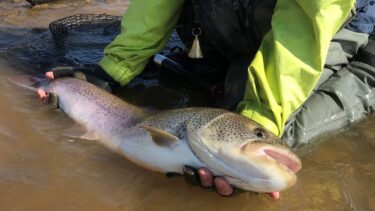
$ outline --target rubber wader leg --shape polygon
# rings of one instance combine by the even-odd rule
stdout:
[[[330,51],[327,59],[328,63],[324,73],[315,90],[306,102],[289,119],[285,127],[283,138],[290,147],[297,147],[312,142],[324,134],[345,128],[351,124],[364,118],[375,109],[375,67],[356,61],[349,62],[348,64],[343,64],[344,59],[339,57],[344,54],[349,60],[359,50],[357,49],[368,43],[366,34],[357,33],[346,30],[338,32],[339,38],[333,41],[340,44],[341,48],[334,47],[336,50]],[[336,58],[336,64],[333,62],[334,58]]]

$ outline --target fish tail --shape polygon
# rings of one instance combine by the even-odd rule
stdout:
[[[49,80],[45,78],[40,76],[35,76],[27,75],[23,74],[25,75],[17,75],[9,77],[8,80],[14,84],[30,90],[35,91],[39,88],[44,86],[48,84],[50,82]]]

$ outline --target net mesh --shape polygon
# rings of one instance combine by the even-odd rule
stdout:
[[[68,50],[78,45],[73,43],[79,41],[87,40],[90,42],[94,42],[100,39],[103,43],[106,42],[108,44],[113,40],[116,35],[120,33],[121,27],[121,16],[115,16],[104,14],[80,14],[76,15],[67,17],[51,22],[49,26],[50,31],[58,47],[62,50]],[[184,49],[184,45],[176,31],[173,31],[172,35],[166,47],[162,52],[166,53],[176,48]],[[81,39],[85,37],[88,39]]]
[[[62,48],[64,44],[64,40],[70,33],[74,33],[74,31],[85,31],[83,30],[90,31],[96,29],[101,30],[96,32],[105,36],[112,34],[117,35],[120,31],[121,16],[115,16],[104,14],[79,14],[77,15],[67,17],[54,21],[49,24],[49,28],[51,33],[57,44]]]

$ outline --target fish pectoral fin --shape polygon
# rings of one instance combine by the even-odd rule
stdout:
[[[98,137],[95,131],[88,131],[84,128],[78,125],[77,125],[73,127],[66,130],[65,130],[63,135],[73,138],[83,139],[88,140],[97,140],[98,138]]]
[[[138,125],[138,127],[145,129],[150,135],[152,139],[157,145],[164,146],[169,146],[179,140],[179,138],[174,135],[167,132],[158,128],[152,127],[153,126],[144,125],[140,124],[142,125]]]
[[[98,136],[96,132],[94,131],[88,131],[87,133],[83,134],[80,138],[82,139],[91,140],[93,141],[98,140]]]

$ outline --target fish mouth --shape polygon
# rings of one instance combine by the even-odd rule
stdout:
[[[222,171],[223,175],[231,184],[243,189],[258,192],[275,192],[282,191],[294,185],[297,180],[296,174],[302,167],[301,161],[296,155],[286,148],[276,145],[276,146],[260,144],[253,144],[261,146],[253,146],[256,148],[261,147],[244,156],[250,160],[242,162],[232,162],[220,161],[221,165],[226,171]],[[248,169],[243,168],[245,163],[249,164]],[[219,159],[216,155],[211,156]],[[235,175],[231,173],[236,172]]]
[[[256,143],[252,140],[247,143],[240,148],[240,151],[243,157],[251,167],[250,169],[246,171],[242,168],[242,175],[246,173],[245,177],[241,176],[238,178],[249,183],[253,182],[253,188],[258,190],[258,192],[271,192],[284,190],[294,185],[297,180],[296,174],[302,167],[301,160],[288,148],[277,144],[273,145],[265,143]]]
[[[302,168],[301,160],[287,149],[283,149],[279,147],[266,147],[262,149],[262,150],[265,156],[274,160],[280,165],[284,167],[289,171],[296,173]]]
[[[302,165],[300,159],[292,152],[287,148],[283,146],[279,145],[271,145],[263,143],[255,143],[249,142],[241,147],[241,152],[245,155],[251,157],[262,157],[268,162],[270,161],[277,164],[282,167],[289,172],[294,174],[298,172],[302,167]]]
[[[228,144],[224,146],[209,147],[210,145],[206,143],[208,141],[200,141],[190,142],[190,146],[195,155],[217,176],[222,176],[227,179],[229,183],[237,187],[245,190],[249,190],[257,192],[272,192],[284,190],[294,185],[297,180],[296,174],[302,167],[300,159],[291,151],[286,147],[277,144],[272,146],[268,143],[260,143],[252,139],[242,145],[238,145],[235,143]]]

